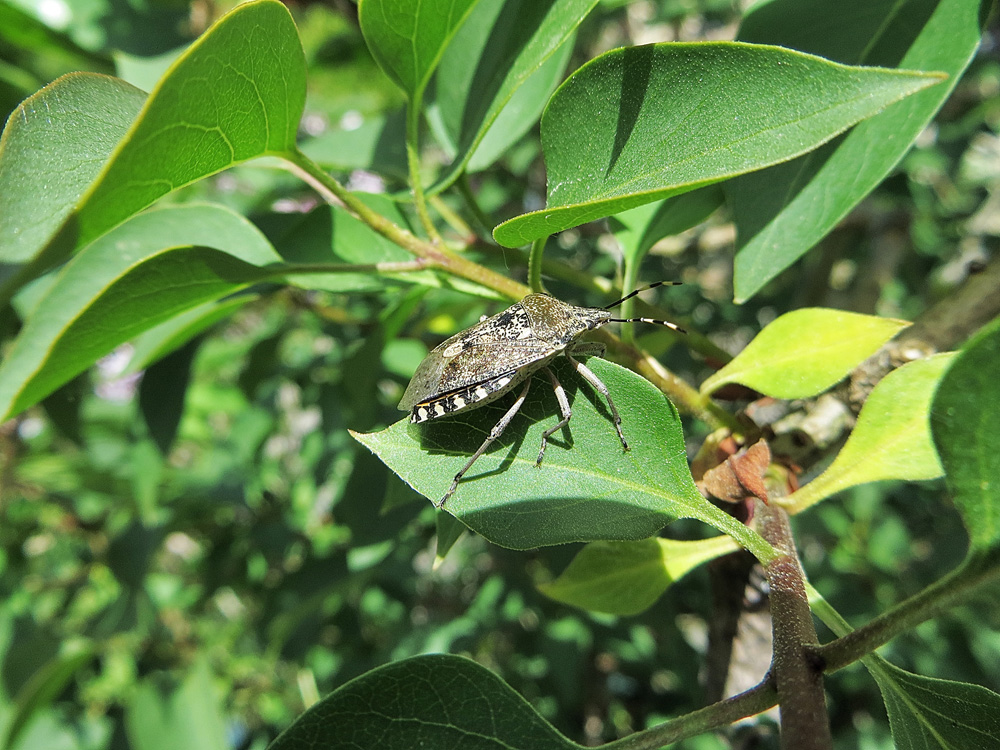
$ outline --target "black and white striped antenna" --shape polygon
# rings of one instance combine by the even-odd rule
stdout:
[[[642,292],[662,286],[674,286],[679,285],[683,282],[671,281],[659,281],[642,288],[636,289],[617,301],[602,308],[606,310],[617,307],[625,301],[630,299]],[[641,322],[665,326],[682,334],[686,334],[686,330],[671,322],[664,320],[641,317],[621,319],[610,318],[608,322],[617,322],[621,323],[630,322]]]

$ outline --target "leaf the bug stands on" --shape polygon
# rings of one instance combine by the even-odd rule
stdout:
[[[476,451],[455,475],[450,487],[436,506],[441,508],[456,490],[463,476],[510,424],[526,399],[533,374],[543,369],[552,383],[563,419],[543,434],[536,465],[541,465],[549,437],[569,423],[572,413],[562,384],[547,365],[558,356],[565,356],[577,372],[604,396],[623,450],[630,450],[621,427],[622,422],[609,390],[589,368],[574,357],[602,356],[605,350],[603,344],[580,340],[583,335],[610,322],[645,322],[661,324],[679,330],[673,323],[645,318],[615,319],[607,310],[645,290],[636,290],[606,308],[589,308],[570,305],[545,294],[531,294],[507,309],[451,337],[430,352],[417,369],[399,404],[399,409],[411,412],[410,421],[416,424],[480,407],[500,398],[523,383],[518,398],[499,420]],[[658,282],[645,289],[651,289],[673,282]]]

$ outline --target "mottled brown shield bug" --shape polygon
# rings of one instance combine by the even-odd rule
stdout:
[[[451,486],[436,506],[441,508],[455,491],[462,477],[507,427],[526,399],[532,376],[543,369],[552,383],[562,416],[558,423],[544,432],[536,466],[541,464],[549,437],[569,423],[571,416],[569,401],[561,384],[547,364],[561,354],[571,362],[576,371],[605,397],[617,432],[624,450],[629,448],[621,428],[621,419],[606,386],[594,373],[575,357],[602,356],[606,349],[602,343],[578,340],[583,334],[611,322],[645,322],[664,325],[683,333],[683,329],[667,321],[644,318],[616,319],[607,311],[642,291],[679,282],[659,282],[629,294],[606,308],[589,308],[570,305],[545,294],[531,294],[505,310],[451,337],[432,350],[417,368],[398,406],[401,410],[410,412],[410,422],[418,423],[471,410],[500,398],[520,384],[524,385],[514,403],[493,428],[485,440],[453,479]]]

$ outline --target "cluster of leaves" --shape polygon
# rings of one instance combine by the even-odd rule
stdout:
[[[631,9],[592,0],[428,0],[414,5],[360,0],[355,25],[316,6],[297,20],[276,0],[254,0],[227,13],[182,51],[144,60],[128,55],[144,46],[80,19],[64,35],[15,7],[0,4],[0,32],[18,52],[3,63],[10,114],[0,144],[0,303],[5,306],[0,384],[3,593],[0,635],[6,645],[0,711],[5,747],[260,747],[290,723],[273,748],[496,744],[569,748],[637,731],[622,746],[659,746],[765,709],[778,700],[770,682],[740,702],[661,723],[696,707],[697,634],[678,625],[704,613],[703,580],[678,579],[742,545],[767,567],[782,559],[781,544],[703,498],[684,448],[712,427],[745,440],[750,434],[713,396],[736,385],[784,401],[821,396],[908,325],[892,317],[923,309],[927,270],[953,258],[943,237],[978,206],[974,194],[991,176],[981,170],[950,215],[925,209],[916,267],[855,313],[810,306],[835,299],[787,291],[839,268],[871,268],[867,248],[787,270],[843,220],[897,165],[955,88],[978,47],[988,3],[958,0],[865,3],[864,13],[788,0],[764,2],[742,18],[737,42],[668,43],[600,51],[601,36],[632,21]],[[819,650],[831,666],[862,659],[883,695],[896,746],[974,746],[997,733],[998,695],[978,686],[923,678],[872,655],[874,648],[997,578],[997,362],[1000,330],[994,322],[956,352],[917,359],[888,374],[868,396],[848,440],[798,489],[774,501],[793,515],[856,487],[847,504],[871,535],[896,533],[896,548],[955,540],[960,524],[941,510],[941,492],[925,491],[926,509],[886,525],[872,506],[893,501],[868,489],[876,480],[946,480],[972,541],[966,558],[929,555],[927,579],[954,563],[954,572],[856,632]],[[715,342],[695,332],[679,378],[651,358],[678,343],[669,333],[607,341],[621,363],[591,363],[614,395],[633,449],[623,455],[600,398],[557,363],[573,403],[572,429],[554,437],[541,472],[533,467],[539,439],[555,412],[554,399],[536,386],[518,419],[439,515],[419,495],[436,500],[505,408],[503,402],[416,430],[392,410],[427,346],[419,334],[448,335],[545,281],[568,297],[634,287],[641,276],[685,275],[712,296],[711,278],[730,266],[737,307],[684,290],[675,304],[702,332],[722,328]],[[703,223],[725,202],[738,230],[735,263],[718,254],[662,256],[653,249]],[[947,150],[906,157],[917,199],[947,176]],[[896,558],[875,563],[884,579],[856,614],[865,619],[901,598]],[[773,317],[740,354],[707,377],[704,359],[729,360],[716,342]],[[851,629],[814,590],[813,611],[839,637]],[[176,46],[176,11],[162,12],[154,52]],[[814,534],[830,534],[851,515],[823,503]],[[951,537],[932,534],[916,520],[950,518]],[[990,657],[976,659],[967,679],[986,682]],[[527,266],[528,287],[505,272],[512,259]],[[677,21],[682,4],[662,3],[657,21]],[[887,550],[873,538],[847,566]],[[535,194],[538,160],[544,160],[545,207]],[[33,93],[61,71],[82,68],[123,77],[74,72]],[[978,629],[972,650],[988,650],[991,638]],[[553,546],[530,559],[509,551]],[[465,527],[479,535],[451,550]],[[838,591],[851,568],[830,573]],[[292,724],[296,713],[342,685]],[[685,435],[680,413],[697,418]]]

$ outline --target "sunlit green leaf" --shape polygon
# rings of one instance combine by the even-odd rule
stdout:
[[[423,0],[417,3],[403,2],[396,0],[360,0],[358,8],[359,22],[368,46],[379,65],[402,89],[413,104],[418,106],[424,91],[448,43],[479,0]]]
[[[931,400],[937,386],[954,355],[947,353],[908,363],[890,373],[877,384],[864,404],[852,433],[832,464],[819,476],[785,499],[789,506],[800,510],[847,488],[869,482],[892,479],[915,481],[940,477],[943,472],[931,438],[930,426]]]
[[[136,750],[176,750],[179,746],[191,750],[216,750],[227,746],[227,724],[219,696],[212,683],[210,671],[204,662],[199,662],[180,685],[173,686],[157,680],[158,675],[150,675],[137,687],[128,704],[125,714],[125,725],[130,747]]]
[[[539,585],[539,590],[551,598],[587,610],[619,615],[639,614],[652,606],[670,585],[691,570],[707,561],[739,549],[734,540],[726,535],[710,539],[687,541],[653,538],[632,542],[592,542],[581,550],[566,569],[552,582]]]
[[[756,542],[759,538],[703,498],[695,486],[687,464],[679,418],[672,404],[646,380],[602,359],[592,359],[589,365],[613,394],[631,450],[624,453],[600,395],[563,360],[552,364],[570,399],[574,415],[567,429],[551,437],[542,466],[535,468],[542,432],[558,420],[558,408],[547,379],[537,378],[522,409],[501,437],[472,467],[444,508],[478,533],[498,545],[519,549],[577,541],[643,539],[679,517],[693,517],[709,522],[765,556],[770,551]],[[441,499],[456,474],[510,405],[507,399],[453,416],[416,425],[401,420],[380,433],[353,434],[417,491],[436,502]]]
[[[20,265],[33,259],[52,237],[96,178],[117,144],[125,134],[146,100],[146,94],[122,81],[105,76],[82,73],[64,76],[24,101],[11,115],[0,139],[0,299],[14,290],[2,290],[6,283],[13,282]],[[52,263],[57,262],[70,248],[53,253]]]
[[[340,687],[302,715],[269,746],[267,750],[331,750],[343,748],[378,748],[386,750],[410,750],[414,748],[461,748],[465,750],[496,750],[500,748],[547,750],[567,750],[580,747],[556,731],[532,706],[489,670],[466,658],[444,654],[433,654],[402,660],[368,672]]]
[[[823,308],[805,308],[785,314],[770,323],[731,361],[702,384],[701,392],[709,393],[728,383],[739,383],[772,397],[789,399],[815,396],[834,385],[902,329],[910,324],[904,321]]]
[[[948,485],[969,532],[973,549],[981,552],[995,548],[1000,540],[1000,379],[997,366],[1000,361],[1000,319],[989,325],[965,345],[941,380],[931,408],[931,423],[933,438],[946,474]]]
[[[864,661],[879,685],[888,715],[894,743],[897,750],[971,750],[975,748],[991,748],[1000,734],[1000,695],[981,686],[917,675],[894,666],[874,653]]]
[[[742,23],[739,38],[747,41],[780,45],[816,54],[847,64],[861,64],[945,72],[949,77],[946,82],[894,104],[827,147],[796,160],[725,184],[739,230],[734,283],[737,302],[747,300],[824,236],[893,169],[950,94],[979,45],[985,10],[992,3],[975,0],[855,0],[835,3],[803,3],[798,0],[775,0],[755,5]]]
[[[246,160],[266,154],[281,154],[294,148],[305,99],[305,65],[301,46],[289,12],[278,0],[251,0],[228,13],[181,56],[150,96],[142,112],[79,211],[79,243],[84,244],[172,190]]]
[[[508,220],[493,231],[499,244],[517,247],[554,232],[790,159],[808,151],[890,104],[941,79],[927,74],[845,66],[780,48],[724,42],[705,43],[670,43],[619,49],[603,54],[574,73],[554,94],[542,118],[542,140],[548,177],[547,208]]]
[[[92,644],[84,642],[68,643],[64,651],[46,663],[41,665],[28,681],[19,691],[15,701],[14,711],[5,728],[3,736],[3,748],[15,748],[19,746],[19,741],[30,723],[53,702],[66,687],[78,672],[94,659],[95,650]]]
[[[91,365],[96,360],[124,341],[194,306],[224,296],[265,274],[258,266],[281,260],[264,237],[246,219],[216,206],[183,206],[146,212],[125,223],[81,252],[64,268],[30,316],[7,357],[0,364],[0,414],[9,416],[30,406]],[[232,255],[204,248],[163,249],[177,246],[203,244],[226,248]]]
[[[34,257],[58,230],[31,272],[34,276],[169,192],[245,160],[267,154],[280,154],[294,148],[305,97],[305,66],[296,30],[288,10],[278,0],[251,0],[226,15],[181,56],[146,101],[137,118],[99,173],[88,163],[82,173],[83,180],[71,179],[69,189],[59,192],[59,201],[45,200],[41,213],[15,206],[14,228],[32,226],[39,218],[58,213],[64,220],[57,223],[44,219],[43,231],[32,232],[30,242],[19,245],[17,259]],[[60,119],[48,124],[51,114],[33,106],[28,129],[18,140],[19,148],[4,158],[26,159],[17,169],[48,175],[47,166],[62,177],[66,171],[62,159],[96,160],[98,168],[106,157],[108,143],[121,137],[123,121],[134,109],[140,93],[125,94],[122,103],[111,106],[117,117],[96,119],[88,114],[126,85],[99,89],[100,99],[94,101],[94,85],[59,90],[69,96],[59,111]],[[49,181],[32,180],[35,189],[17,199],[22,202],[38,201]],[[92,138],[98,143],[95,154],[86,146]],[[83,182],[92,180],[97,179],[82,196]],[[0,178],[0,194],[9,193]],[[50,137],[53,130],[59,137],[54,143]]]
[[[505,0],[501,2],[481,2],[475,7],[449,44],[437,70],[433,102],[428,106],[454,159],[448,175],[437,187],[444,187],[459,173],[507,105],[511,104],[512,111],[504,114],[506,127],[494,133],[490,146],[493,154],[499,154],[531,128],[561,77],[573,45],[566,43],[577,26],[596,4],[596,0]],[[486,167],[488,153],[479,154],[479,164]]]

